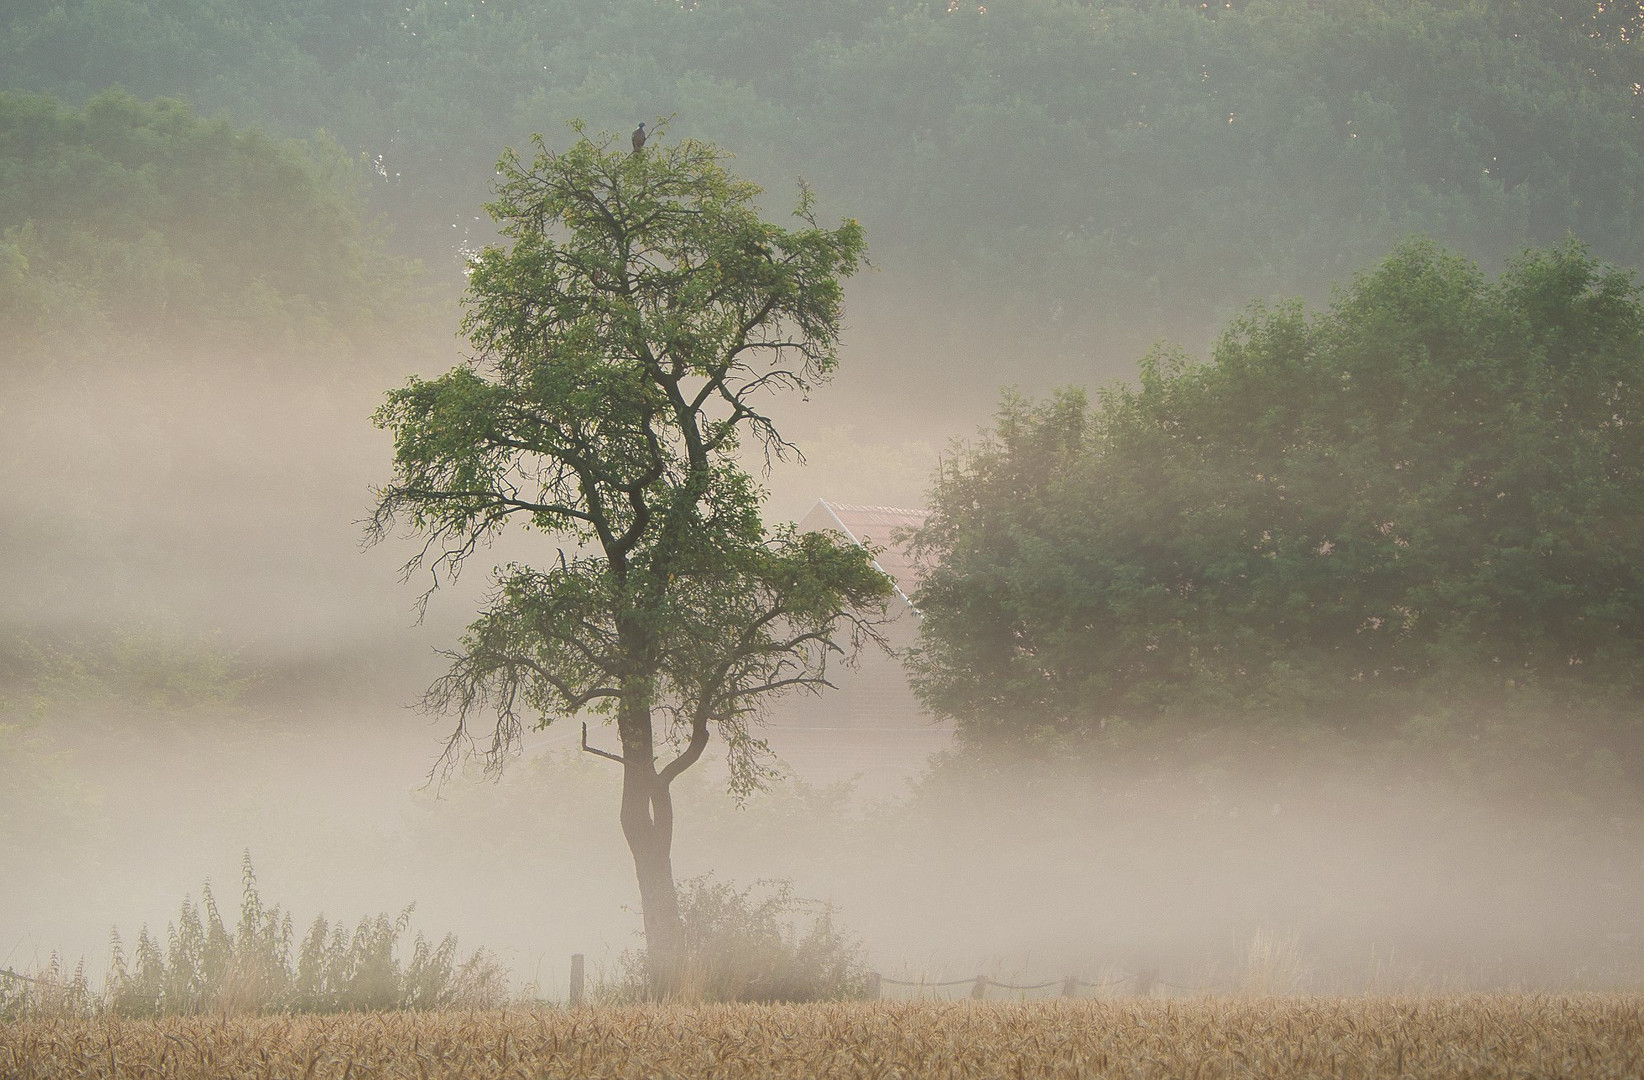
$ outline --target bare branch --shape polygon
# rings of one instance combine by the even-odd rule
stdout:
[[[585,752],[622,764],[627,765],[626,759],[620,755],[615,754],[590,746],[588,742],[588,732],[587,723],[583,722],[581,726],[581,749]]]

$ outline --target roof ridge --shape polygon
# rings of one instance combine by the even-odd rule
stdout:
[[[917,509],[884,505],[843,503],[824,499],[820,501],[835,509],[863,512],[874,512],[924,516],[928,516],[929,511],[922,509]]]

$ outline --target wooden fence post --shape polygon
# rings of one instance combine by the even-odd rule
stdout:
[[[1062,986],[1062,996],[1067,997],[1072,997],[1077,996],[1078,992],[1079,981],[1076,976],[1069,975],[1064,980]]]
[[[985,999],[989,982],[987,975],[978,975],[970,996],[974,999],[980,1000]]]
[[[581,1006],[584,1002],[585,986],[585,966],[583,954],[572,954],[571,963],[569,997],[569,1005],[573,1007]]]

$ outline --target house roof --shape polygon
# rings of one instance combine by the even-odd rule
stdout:
[[[922,526],[927,518],[927,511],[892,507],[846,504],[820,500],[799,523],[799,530],[809,532],[830,530],[840,532],[855,543],[869,545],[879,549],[875,561],[877,567],[890,578],[905,602],[919,586],[922,575],[907,551],[906,534]]]

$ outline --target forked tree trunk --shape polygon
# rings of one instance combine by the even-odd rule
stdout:
[[[681,992],[685,962],[685,935],[671,863],[673,817],[670,791],[658,776],[652,756],[652,740],[648,713],[642,720],[630,714],[618,722],[622,730],[625,761],[620,821],[636,867],[645,933],[647,996],[659,1000],[676,996]]]

